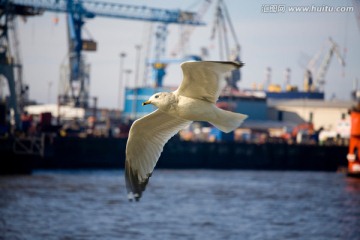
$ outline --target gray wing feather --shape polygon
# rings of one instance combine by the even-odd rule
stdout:
[[[181,64],[181,66],[183,73],[183,80],[179,88],[176,90],[177,94],[196,99],[207,101],[212,103],[216,103],[223,87],[224,87],[225,83],[225,74],[230,71],[241,67],[244,63],[239,62],[201,61],[199,62],[185,62]]]

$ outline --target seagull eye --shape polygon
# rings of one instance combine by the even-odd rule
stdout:
[[[155,98],[159,98],[159,95],[155,95]]]

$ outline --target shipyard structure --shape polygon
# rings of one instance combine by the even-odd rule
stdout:
[[[182,53],[196,27],[207,24],[201,20],[213,3],[205,0],[197,12],[164,9],[104,2],[75,0],[23,1],[0,1],[1,16],[0,55],[0,73],[6,81],[9,91],[9,96],[0,96],[0,173],[27,173],[35,169],[94,168],[124,168],[126,140],[133,121],[155,110],[152,105],[142,106],[143,102],[156,92],[173,91],[177,88],[164,83],[168,65],[188,61],[209,60],[206,48],[198,55]],[[346,65],[336,43],[330,37],[319,65],[314,64],[314,58],[309,61],[303,76],[303,87],[291,85],[291,69],[286,69],[282,86],[271,83],[271,67],[266,68],[265,80],[249,89],[241,88],[241,70],[235,70],[226,76],[226,84],[217,103],[218,107],[250,116],[236,131],[225,134],[207,123],[195,122],[190,127],[179,132],[165,147],[157,168],[255,169],[336,171],[349,166],[351,173],[359,173],[358,114],[356,107],[360,95],[356,85],[352,101],[325,100],[324,89],[326,74],[332,58],[336,58],[341,66]],[[82,28],[86,21],[97,17],[106,17],[153,22],[157,24],[152,35],[153,54],[146,59],[143,85],[136,70],[134,87],[125,84],[132,70],[123,68],[126,52],[120,53],[119,109],[102,109],[97,106],[98,97],[90,95],[90,71],[84,57],[86,51],[97,51],[97,42],[82,37]],[[17,50],[19,45],[16,30],[16,17],[32,17],[41,15],[45,11],[67,14],[69,52],[66,66],[62,66],[61,87],[56,104],[38,104],[28,98],[28,86],[22,82],[21,58]],[[230,61],[241,61],[240,46],[224,0],[218,0],[215,4],[215,19],[211,39],[219,39],[220,57],[215,60]],[[168,25],[181,25],[183,29],[181,40],[170,57],[166,57],[166,38]],[[136,66],[140,66],[139,55],[142,46],[136,46],[137,52]]]

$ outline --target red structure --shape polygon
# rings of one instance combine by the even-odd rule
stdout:
[[[360,177],[360,103],[356,108],[352,109],[350,114],[351,116],[351,131],[349,147],[349,151],[347,156],[348,164],[348,174],[349,176]]]

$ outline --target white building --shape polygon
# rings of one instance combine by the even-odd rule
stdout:
[[[337,100],[331,101],[318,100],[302,99],[297,99],[295,100],[268,100],[268,118],[271,120],[288,122],[292,122],[298,124],[309,122],[313,123],[315,129],[323,128],[330,131],[337,131],[339,127],[347,125],[349,128],[349,117],[348,110],[357,103],[350,101],[341,101]]]

